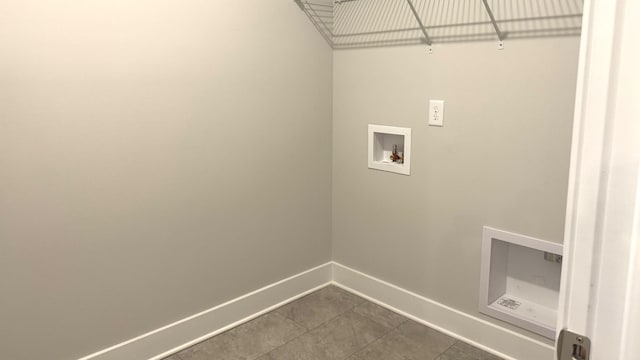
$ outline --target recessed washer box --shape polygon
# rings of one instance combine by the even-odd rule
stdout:
[[[484,226],[483,233],[479,308],[480,312],[523,328],[551,339],[555,337],[560,285],[562,253],[562,245],[555,243]]]
[[[392,172],[406,175],[410,175],[411,145],[411,128],[378,125],[368,124],[368,168]],[[394,149],[396,156],[400,156],[402,160],[393,161]]]

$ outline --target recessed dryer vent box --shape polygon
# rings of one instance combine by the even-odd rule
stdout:
[[[539,334],[551,339],[555,337],[560,284],[562,253],[562,245],[484,226],[482,250],[480,296],[479,310],[483,313]]]
[[[376,125],[368,124],[368,167],[374,169],[382,170],[406,175],[410,175],[411,129],[409,128]]]

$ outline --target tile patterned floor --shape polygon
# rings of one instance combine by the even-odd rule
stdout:
[[[180,352],[164,360],[500,360],[499,358],[397,314],[336,287],[328,286],[264,315]]]

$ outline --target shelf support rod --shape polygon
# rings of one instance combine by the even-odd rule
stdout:
[[[427,32],[425,27],[418,14],[411,0],[406,0],[414,16],[417,21],[422,32],[425,38],[427,44],[430,48],[431,53],[431,49],[432,41]]]
[[[487,0],[482,0],[485,8],[497,35],[499,40],[498,49],[503,49],[504,47],[503,41],[504,39],[504,34],[500,29],[497,23],[493,13],[489,5]]]

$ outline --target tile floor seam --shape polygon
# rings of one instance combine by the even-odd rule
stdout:
[[[395,326],[390,328],[385,334],[370,342],[361,348],[355,351],[347,356],[343,359],[341,360],[346,360],[360,352],[370,346],[379,341],[380,341],[387,336],[396,329],[409,320],[408,318],[405,318],[402,322]],[[367,316],[365,316],[373,321],[375,321]]]
[[[459,342],[460,342],[460,340],[456,340],[455,342],[439,354],[434,358],[434,360],[438,360],[440,358],[449,350]]]
[[[347,313],[348,312],[353,310],[353,308],[349,308],[351,309],[348,309],[323,322],[312,328],[308,328],[309,331],[309,332],[318,328],[326,324],[343,315]],[[307,328],[307,327],[303,325],[296,322],[298,324],[306,328]]]
[[[264,314],[259,316],[259,317],[267,314],[274,314],[286,320],[288,320],[299,326],[300,326],[306,329],[306,327],[292,319],[287,316],[282,314],[276,311],[280,308],[278,308],[276,309],[268,312]],[[249,322],[245,322],[229,330],[230,331],[234,329],[247,323]]]
[[[292,319],[288,318],[288,317],[281,314],[276,311],[278,309],[276,309],[269,313],[273,313],[279,316],[292,322],[297,325],[303,329],[305,329],[305,331],[280,345],[277,346],[263,353],[262,353],[255,357],[247,360],[253,360],[258,359],[263,356],[272,352],[279,348],[284,346],[293,341],[306,334],[310,332],[306,327]],[[282,306],[286,306],[288,304],[286,304]]]
[[[354,355],[385,336],[395,328],[392,328],[387,332],[383,335],[366,344],[365,345],[346,356],[342,359],[340,360],[345,360]],[[327,323],[338,317],[342,316],[351,311],[352,312],[357,315],[359,315],[379,324],[379,323],[367,316],[363,315],[361,315],[353,311],[359,304],[358,304],[341,314],[326,322]]]
[[[288,319],[310,331],[315,329],[319,327],[352,310],[356,307],[366,302],[367,300],[349,292],[333,285],[330,284],[317,290],[316,292],[332,287],[335,287],[341,291],[342,291],[358,298],[361,300],[359,303],[353,305],[349,308],[329,319],[319,324],[312,328],[307,328],[307,326],[286,315],[280,315]],[[291,301],[281,306],[274,310],[275,311],[281,309],[290,304],[298,301],[308,297],[314,294],[315,292],[306,295],[302,297]]]
[[[249,359],[249,360],[253,360],[258,359],[263,356],[273,352],[282,347],[283,347],[292,342],[303,336],[311,331],[312,330],[307,330],[299,335],[272,349],[262,354],[261,354],[253,359]]]

